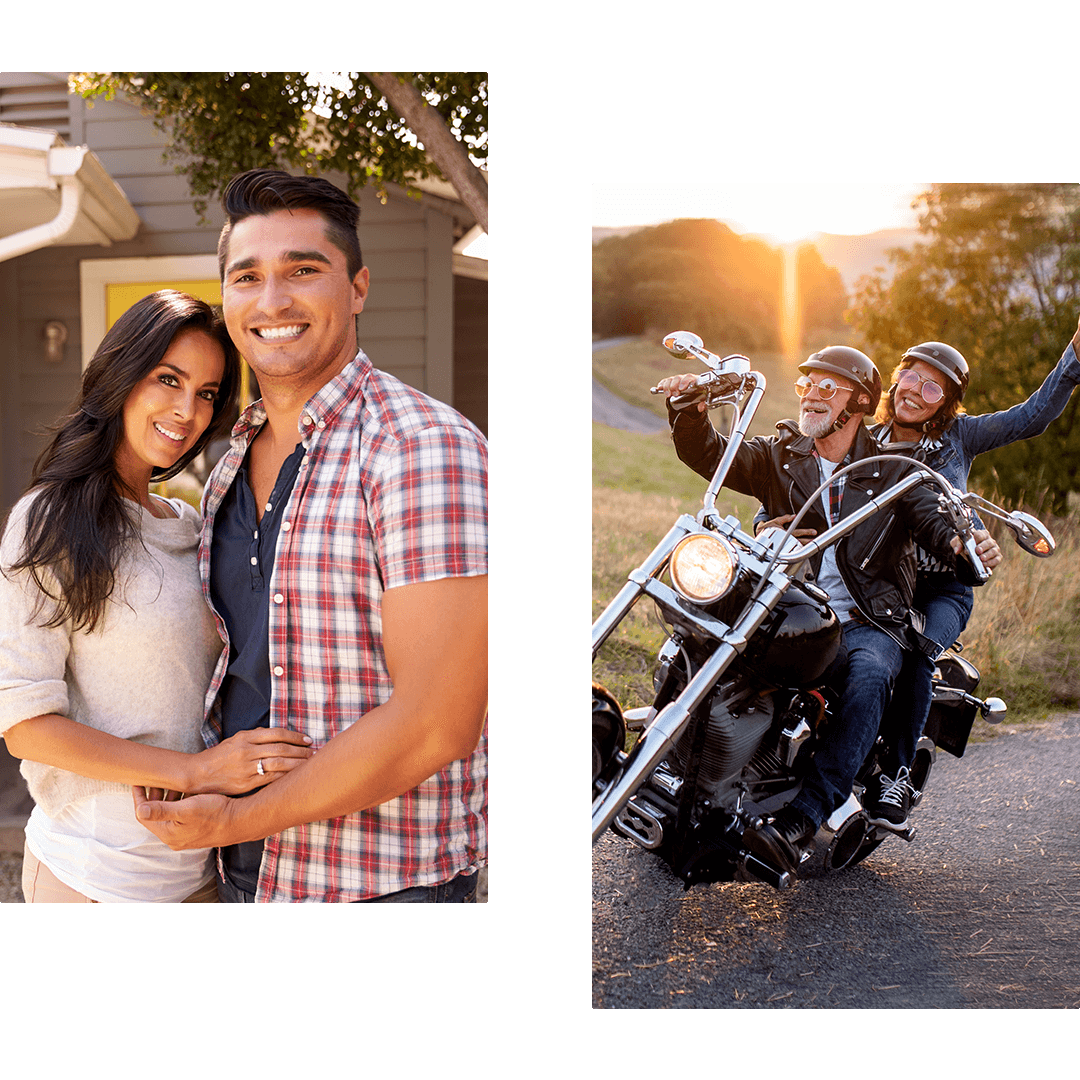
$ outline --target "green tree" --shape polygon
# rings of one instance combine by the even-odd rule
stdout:
[[[593,331],[600,336],[659,334],[682,328],[701,334],[709,348],[754,351],[779,349],[782,266],[781,251],[756,238],[736,234],[722,222],[706,219],[683,219],[600,241],[593,249]],[[798,252],[799,289],[804,311],[810,307],[812,327],[841,326],[846,299],[839,273],[824,266],[815,248]]]
[[[220,192],[235,173],[251,168],[272,167],[318,172],[337,171],[346,175],[351,195],[370,182],[384,201],[386,184],[409,188],[414,181],[436,175],[450,182],[486,232],[487,228],[487,181],[482,167],[487,157],[487,73],[289,73],[285,72],[105,73],[80,72],[71,74],[70,89],[88,99],[121,93],[142,104],[153,116],[155,125],[170,136],[169,156],[183,160],[177,171],[187,176],[199,215],[204,215],[210,197]]]
[[[962,351],[972,374],[964,408],[973,414],[1004,410],[1030,397],[1057,361],[1074,331],[1080,306],[1080,184],[944,184],[931,186],[918,200],[920,237],[914,248],[890,251],[893,275],[862,278],[849,316],[863,348],[877,360],[886,380],[905,349],[924,340],[945,341]],[[1045,504],[1048,511],[1063,512],[1069,493],[1080,489],[1080,396],[1074,395],[1062,416],[1042,436],[977,457],[970,479],[972,489],[997,494],[1015,503]]]

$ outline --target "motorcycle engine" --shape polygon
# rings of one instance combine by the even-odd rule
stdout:
[[[772,726],[774,710],[773,695],[736,696],[719,692],[712,700],[704,736],[700,741],[698,773],[699,791],[707,795],[713,806],[731,805],[733,793],[743,787],[743,772]],[[684,776],[692,770],[696,739],[689,733],[680,740],[672,757],[674,770]]]

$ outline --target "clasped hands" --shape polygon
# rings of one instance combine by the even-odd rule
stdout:
[[[193,756],[192,778],[188,790],[184,792],[138,786],[132,788],[136,819],[173,850],[215,847],[239,841],[229,834],[234,801],[227,796],[245,793],[272,783],[305,762],[315,753],[308,736],[282,728],[257,728],[238,733],[213,747]]]

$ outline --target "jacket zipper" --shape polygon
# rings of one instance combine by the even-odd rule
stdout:
[[[859,566],[860,570],[865,570],[868,564],[877,552],[891,528],[891,520],[885,526],[879,534],[872,547]]]

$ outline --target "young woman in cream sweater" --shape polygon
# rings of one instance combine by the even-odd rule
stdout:
[[[168,902],[217,900],[212,850],[173,852],[134,818],[132,785],[182,794],[217,792],[237,795],[269,782],[305,760],[311,752],[297,733],[259,728],[205,750],[200,732],[208,704],[205,697],[217,664],[226,662],[221,638],[203,597],[196,560],[200,515],[184,501],[157,498],[149,485],[179,473],[230,421],[238,390],[239,360],[225,328],[208,304],[182,293],[166,289],[140,300],[115,322],[85,371],[80,395],[36,463],[30,488],[11,513],[0,547],[0,733],[20,766],[36,804],[26,828],[23,885],[26,902]]]

